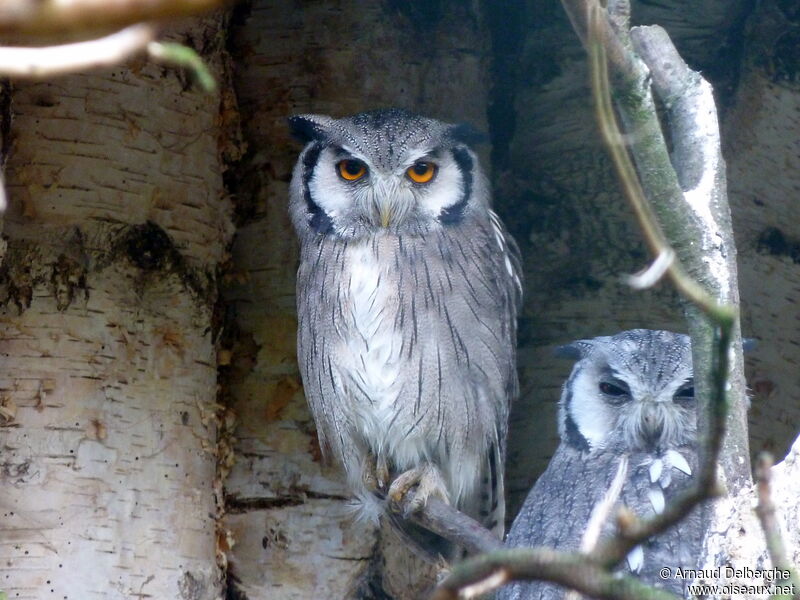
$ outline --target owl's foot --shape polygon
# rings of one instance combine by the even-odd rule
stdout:
[[[425,464],[402,473],[390,485],[388,495],[390,501],[395,507],[399,507],[406,517],[422,509],[430,497],[434,496],[439,498],[445,502],[449,503],[448,492],[443,478],[438,468],[430,464]],[[413,496],[407,497],[414,487]]]
[[[362,480],[367,490],[374,492],[385,492],[389,481],[389,471],[385,456],[380,454],[377,458],[370,452],[364,462],[362,474]]]

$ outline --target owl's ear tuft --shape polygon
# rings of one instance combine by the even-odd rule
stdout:
[[[555,347],[553,353],[555,357],[574,360],[579,360],[585,357],[593,345],[587,340],[576,340],[576,341],[560,346]]]
[[[466,123],[461,123],[452,126],[449,130],[449,135],[452,140],[465,144],[469,146],[481,144],[490,142],[488,135],[478,130],[471,125]]]
[[[288,122],[292,136],[299,141],[305,144],[314,141],[324,141],[328,136],[328,127],[333,120],[330,116],[307,114],[305,115],[296,115],[289,117]]]

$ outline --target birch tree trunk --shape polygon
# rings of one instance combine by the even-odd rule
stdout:
[[[287,181],[299,148],[287,138],[284,120],[288,114],[308,111],[344,115],[380,106],[397,105],[440,117],[488,125],[492,140],[491,166],[497,208],[522,247],[526,272],[526,306],[521,323],[519,363],[524,391],[512,417],[508,462],[509,517],[546,464],[556,443],[555,409],[569,366],[552,357],[552,345],[634,327],[685,329],[675,294],[667,286],[637,294],[619,284],[619,275],[640,270],[647,259],[598,137],[591,109],[584,54],[558,4],[542,0],[514,0],[497,11],[492,3],[472,3],[460,10],[455,3],[356,3],[347,1],[286,4],[257,0],[237,9],[230,41],[238,69],[235,83],[250,151],[228,179],[236,201],[239,231],[234,249],[233,284],[227,294],[238,335],[230,341],[229,398],[238,417],[236,462],[226,488],[230,504],[226,525],[237,542],[231,553],[231,586],[249,598],[277,597],[304,598],[324,590],[333,597],[347,597],[368,568],[376,539],[370,531],[350,524],[345,514],[346,493],[335,470],[320,465],[313,423],[305,406],[295,364],[294,274],[297,251],[285,209]],[[740,72],[744,24],[753,8],[749,2],[722,0],[689,7],[677,2],[635,2],[634,21],[664,24],[691,66],[709,75],[719,97],[724,127],[746,132],[736,114],[739,94],[751,93]],[[790,335],[779,335],[779,344],[750,357],[750,364],[760,363],[750,417],[755,449],[768,445],[780,456],[800,424],[792,409],[796,377]],[[746,241],[740,248],[744,335],[771,338],[769,331],[787,327],[789,316],[776,317],[771,289],[755,283],[763,251]],[[747,148],[744,141],[728,159],[734,226],[740,234],[739,202],[737,162],[759,153],[769,160],[765,147]],[[790,245],[770,272],[776,281],[791,272]],[[786,180],[775,175],[775,197],[787,197]],[[784,214],[784,231],[797,221]],[[751,227],[769,218],[765,209]],[[772,391],[777,384],[787,394],[781,397]]]
[[[38,83],[14,84],[0,103],[0,128],[10,200],[0,246],[0,588],[10,598],[217,598],[223,591],[221,565],[229,558],[227,595],[234,599],[352,597],[363,579],[388,572],[372,561],[379,538],[369,527],[350,523],[339,470],[321,465],[313,422],[304,403],[295,360],[294,278],[297,250],[286,211],[287,182],[299,148],[287,138],[285,116],[307,111],[344,115],[382,106],[397,106],[489,130],[493,145],[481,157],[493,177],[496,207],[522,246],[527,280],[519,359],[524,395],[514,408],[507,466],[510,518],[556,446],[555,407],[568,366],[551,357],[552,345],[632,327],[683,328],[674,294],[665,288],[635,294],[618,284],[618,275],[640,269],[646,258],[604,155],[591,113],[584,55],[557,3],[546,0],[511,0],[504,3],[412,0],[284,2],[252,0],[234,8],[230,29],[212,20],[194,21],[182,34],[210,60],[223,90],[214,98],[193,90],[179,73],[146,64]],[[689,64],[712,79],[721,107],[733,218],[740,254],[744,334],[763,340],[749,361],[751,445],[772,449],[780,459],[800,427],[796,343],[800,329],[795,313],[800,242],[795,194],[797,67],[791,51],[798,20],[786,2],[719,0],[695,4],[643,1],[634,3],[634,22],[664,24]],[[776,492],[789,512],[797,457],[776,469]],[[757,525],[744,507],[731,507],[732,522],[745,522],[741,546],[762,549]],[[236,462],[226,485],[227,513],[220,524],[221,482],[231,464],[229,426],[237,416]],[[226,253],[234,220],[239,229],[231,261]],[[228,283],[223,303],[216,296],[221,272]],[[240,118],[248,152],[236,131]]]
[[[14,84],[2,113],[8,158],[5,170],[10,201],[2,232],[8,247],[0,272],[0,403],[0,587],[9,599],[123,599],[148,597],[199,600],[219,599],[223,584],[215,553],[217,503],[213,492],[217,468],[215,309],[217,301],[217,271],[231,237],[230,205],[223,192],[220,152],[225,145],[224,132],[218,128],[220,99],[191,89],[177,72],[146,63],[88,75],[77,75],[46,82]],[[191,38],[223,77],[217,20],[197,21],[177,38]]]

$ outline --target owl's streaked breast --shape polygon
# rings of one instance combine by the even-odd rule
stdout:
[[[340,338],[333,348],[337,357],[336,368],[352,395],[359,401],[352,408],[352,417],[364,436],[371,437],[385,435],[390,423],[396,415],[398,397],[402,388],[401,367],[402,335],[394,326],[398,305],[398,292],[394,283],[397,274],[389,272],[393,265],[382,259],[381,247],[390,241],[385,239],[373,244],[366,241],[348,245],[344,253],[342,280],[348,284],[342,286],[345,296],[341,299],[344,308],[339,331]],[[358,405],[363,402],[369,404],[371,410],[367,411]]]

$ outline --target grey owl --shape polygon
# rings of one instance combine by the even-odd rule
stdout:
[[[289,120],[294,134],[306,144],[295,167],[290,187],[290,214],[300,242],[301,257],[297,276],[298,352],[299,368],[324,455],[336,457],[344,467],[348,483],[365,516],[378,518],[384,509],[383,497],[415,488],[414,507],[419,508],[434,493],[502,534],[504,515],[504,460],[509,405],[518,388],[515,360],[516,314],[522,298],[517,247],[491,208],[489,186],[470,145],[475,133],[466,126],[453,125],[392,108],[339,119],[321,115],[298,115]]]
[[[601,535],[611,534],[618,505],[623,504],[639,516],[650,516],[663,510],[666,503],[689,484],[698,464],[698,446],[690,342],[687,335],[638,328],[611,336],[577,341],[559,349],[562,355],[578,359],[563,389],[559,407],[559,429],[561,442],[545,472],[540,476],[514,521],[506,542],[507,547],[545,546],[567,551],[586,550],[594,528]],[[697,569],[704,533],[704,510],[701,506],[676,526],[633,550],[622,569],[635,572],[646,582],[683,595],[685,582],[678,579],[661,580],[657,572],[663,567]],[[499,591],[498,600],[563,599],[564,588],[551,584],[517,582]],[[604,512],[597,508],[615,486],[618,492],[615,509]]]

